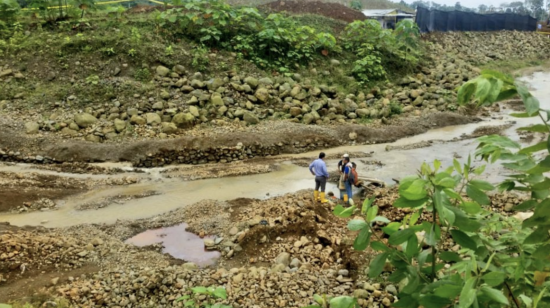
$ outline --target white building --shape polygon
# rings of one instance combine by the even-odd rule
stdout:
[[[380,9],[376,10],[362,10],[362,12],[367,18],[371,19],[375,19],[380,22],[382,28],[387,29],[391,29],[395,28],[395,24],[400,21],[405,19],[409,19],[414,20],[415,15],[398,9]]]

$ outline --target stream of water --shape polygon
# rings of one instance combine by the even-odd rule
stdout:
[[[7,221],[14,225],[43,225],[49,227],[62,227],[90,223],[113,223],[120,219],[129,220],[149,217],[192,204],[205,199],[226,200],[245,197],[261,199],[313,187],[313,178],[306,168],[297,166],[289,162],[283,162],[272,173],[188,181],[175,178],[164,178],[160,172],[161,168],[147,170],[145,174],[137,173],[133,175],[144,178],[140,183],[126,186],[108,187],[91,191],[69,198],[60,204],[59,209],[52,211],[42,211],[19,214],[4,213],[0,214],[0,221]],[[384,165],[375,168],[358,163],[358,173],[362,176],[377,178],[392,184],[392,178],[399,178],[415,173],[422,162],[430,162],[438,158],[445,167],[451,165],[454,156],[463,163],[469,155],[474,153],[477,143],[476,139],[468,139],[450,142],[453,138],[472,133],[477,127],[503,125],[515,120],[515,124],[503,133],[515,140],[519,140],[516,128],[538,122],[538,118],[513,118],[508,115],[513,110],[505,109],[500,113],[501,119],[486,119],[482,122],[431,130],[422,134],[387,144],[349,146],[327,149],[325,153],[357,152],[374,153],[364,160],[380,160]],[[523,79],[530,87],[534,96],[540,100],[542,108],[550,108],[550,73],[539,72]],[[98,210],[76,210],[77,205],[98,201],[111,196],[137,194],[145,191],[155,191],[160,194],[144,198],[130,200],[122,204],[114,203]],[[482,177],[491,182],[502,180],[506,172],[499,164],[489,165]],[[385,150],[387,145],[401,146],[435,139],[433,146],[408,150]],[[35,169],[29,165],[0,166],[0,171],[53,173],[55,172]],[[82,178],[103,178],[109,176],[54,173],[58,175]],[[129,165],[108,163],[102,166],[117,167],[133,170]],[[317,151],[296,155],[313,159],[318,155]],[[336,169],[337,160],[327,160],[328,169]],[[338,194],[335,185],[328,185],[328,190]],[[114,176],[127,176],[128,173]]]

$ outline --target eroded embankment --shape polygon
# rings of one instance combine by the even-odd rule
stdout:
[[[46,138],[27,137],[7,127],[0,131],[0,160],[6,161],[40,163],[73,162],[129,161],[138,166],[150,167],[167,165],[173,163],[189,163],[227,162],[255,157],[260,157],[290,153],[299,153],[353,143],[381,143],[394,141],[398,139],[419,134],[433,128],[470,123],[476,118],[450,113],[436,113],[420,117],[402,118],[393,125],[375,127],[356,125],[344,125],[332,127],[308,126],[296,123],[280,122],[271,122],[254,127],[244,132],[227,132],[201,137],[183,137],[178,139],[141,141],[132,143],[110,144],[100,144],[81,141],[53,141]]]

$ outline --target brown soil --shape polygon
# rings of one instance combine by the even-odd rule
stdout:
[[[22,301],[26,298],[33,302],[43,302],[49,299],[49,297],[45,292],[40,297],[41,289],[52,286],[52,279],[59,278],[57,284],[62,284],[67,282],[72,278],[77,278],[83,275],[94,273],[99,271],[99,267],[95,265],[90,264],[77,269],[67,271],[53,267],[47,269],[33,270],[25,272],[20,278],[5,285],[0,285],[0,297],[3,301],[8,302],[14,300]]]
[[[54,200],[59,199],[85,191],[85,187],[76,183],[78,181],[66,181],[60,177],[47,175],[36,175],[34,174],[26,176],[5,172],[0,172],[0,176],[2,176],[2,181],[0,181],[0,212],[12,210],[26,203],[31,203],[43,198]]]
[[[341,20],[348,22],[352,22],[356,20],[365,20],[367,17],[360,12],[338,3],[327,3],[316,1],[309,2],[301,1],[284,1],[278,0],[262,6],[269,10],[277,12],[284,11],[295,14],[316,14],[325,16],[331,18]]]
[[[5,188],[0,188],[0,212],[9,211],[22,205],[25,203],[31,203],[43,198],[51,199],[52,200],[61,199],[68,196],[82,192],[84,190],[74,189],[47,189],[25,186],[20,186]]]
[[[131,143],[103,144],[72,140],[63,142],[56,140],[51,140],[47,137],[33,138],[26,135],[19,130],[15,130],[8,124],[0,123],[0,149],[8,149],[12,151],[19,151],[25,155],[40,155],[54,158],[58,161],[67,162],[100,162],[107,161],[118,162],[123,161],[136,162],[156,153],[173,150],[193,149],[206,150],[216,147],[233,147],[239,142],[245,145],[271,145],[285,143],[280,149],[280,153],[299,153],[305,149],[296,149],[293,145],[296,140],[316,140],[318,144],[325,144],[324,148],[337,146],[349,139],[349,132],[357,133],[356,143],[378,143],[391,142],[402,138],[419,134],[433,128],[470,123],[477,119],[453,113],[434,113],[426,116],[397,119],[394,124],[377,127],[360,125],[342,125],[333,127],[305,125],[288,122],[278,122],[262,123],[243,132],[222,132],[206,137],[198,136],[191,136],[168,140],[148,140]],[[262,138],[258,138],[258,132],[262,133]]]

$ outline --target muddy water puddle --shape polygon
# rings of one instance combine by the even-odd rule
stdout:
[[[204,239],[192,233],[186,231],[187,224],[183,223],[175,226],[148,230],[137,235],[125,241],[125,243],[134,245],[139,247],[143,247],[159,243],[163,246],[162,252],[170,255],[175,258],[194,263],[201,267],[214,265],[220,256],[220,252],[216,251],[211,251],[205,250]]]
[[[89,223],[113,223],[120,219],[132,220],[149,217],[193,204],[205,199],[222,200],[230,200],[238,198],[251,198],[262,199],[313,187],[313,178],[307,169],[288,162],[280,163],[271,173],[189,181],[164,177],[162,172],[165,168],[150,169],[141,174],[145,179],[137,184],[100,189],[70,198],[56,211],[19,214],[0,214],[0,221],[7,221],[15,225],[37,225],[45,221],[44,226],[51,227],[61,227]],[[510,128],[503,130],[504,134],[517,141],[519,137],[516,130],[519,127],[538,123],[538,118],[513,118],[508,114],[514,112],[510,107],[498,113],[498,118],[487,119],[478,123],[434,129],[420,135],[402,139],[392,143],[384,144],[347,146],[325,150],[327,154],[350,152],[365,152],[365,159],[379,161],[383,164],[374,170],[370,165],[359,163],[358,168],[359,176],[377,178],[391,184],[393,178],[400,178],[416,173],[422,162],[431,162],[436,159],[440,160],[444,166],[450,166],[454,158],[463,163],[474,153],[478,143],[475,139],[460,139],[461,136],[471,134],[478,128],[485,126],[499,126],[515,122]],[[159,195],[129,201],[123,204],[114,203],[97,210],[77,211],[79,204],[94,202],[117,195],[139,194],[144,191],[157,191]],[[531,77],[523,78],[530,86],[535,97],[539,98],[542,108],[550,108],[550,88],[546,84],[550,77],[550,73],[536,73]],[[487,165],[486,171],[481,178],[495,183],[504,179],[508,172],[499,164]],[[397,149],[386,151],[386,146],[397,147],[426,141],[433,141],[431,146],[404,150]],[[282,155],[281,159],[294,157],[315,159],[319,151],[292,155]],[[327,160],[328,170],[336,170],[338,160]],[[327,190],[339,195],[335,185],[329,183]],[[104,167],[117,167],[112,162]],[[357,162],[363,157],[353,157]],[[367,158],[369,152],[375,152]]]

